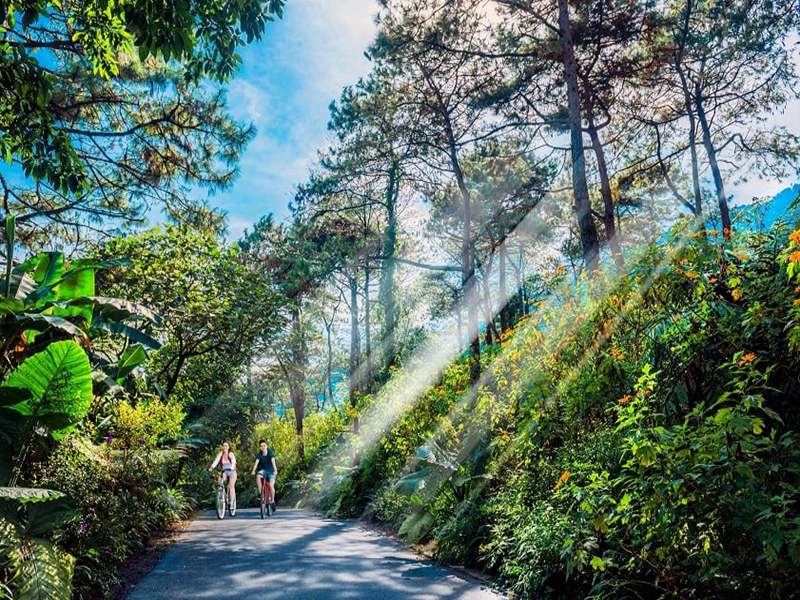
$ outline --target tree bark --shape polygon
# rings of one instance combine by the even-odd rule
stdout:
[[[298,455],[301,465],[305,465],[303,424],[304,418],[304,384],[305,374],[304,370],[305,362],[305,353],[303,345],[301,322],[301,312],[299,307],[294,307],[291,312],[293,336],[292,361],[290,383],[290,394],[296,421],[297,445]]]
[[[499,280],[498,284],[501,302],[500,319],[500,324],[501,332],[506,332],[509,328],[509,316],[507,286],[507,275],[506,271],[507,251],[505,236],[499,247],[499,262],[498,266],[499,272]]]
[[[349,364],[349,400],[352,407],[356,408],[358,395],[360,374],[359,372],[360,362],[360,341],[359,320],[358,297],[358,286],[357,277],[349,277],[350,291],[351,338]],[[359,424],[357,417],[354,421],[354,432],[358,433]]]
[[[389,173],[389,180],[386,193],[387,224],[385,232],[385,240],[383,248],[383,256],[387,259],[382,262],[379,297],[383,306],[384,327],[382,333],[383,367],[387,368],[395,363],[396,328],[397,324],[395,282],[394,278],[396,265],[394,258],[396,247],[397,237],[396,194],[398,165],[392,162]]]
[[[370,300],[370,277],[371,271],[369,267],[365,267],[365,272],[364,295],[365,300],[364,304],[365,322],[365,348],[366,370],[362,379],[368,391],[372,391],[373,363],[371,343],[371,322],[370,317],[371,313]]]
[[[597,129],[595,125],[590,102],[590,107],[587,113],[588,130],[597,162],[601,186],[601,194],[604,206],[603,221],[607,240],[612,252],[616,266],[620,269],[624,268],[625,263],[616,230],[613,195],[605,157],[605,152]],[[591,92],[587,89],[587,96]]]
[[[710,127],[704,110],[702,93],[699,84],[696,82],[694,99],[698,117],[701,127],[704,147],[708,156],[710,166],[716,189],[722,224],[724,237],[731,238],[731,223],[728,205],[720,169],[717,160],[716,152],[711,135]]]
[[[586,175],[586,168],[582,132],[582,124],[577,74],[567,0],[558,0],[559,18],[559,35],[565,72],[570,129],[572,168],[572,183],[574,198],[573,208],[578,221],[582,246],[584,264],[591,276],[599,267],[599,245],[596,226],[593,219]]]

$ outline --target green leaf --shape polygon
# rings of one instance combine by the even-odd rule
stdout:
[[[407,516],[401,525],[398,534],[412,544],[416,543],[430,531],[434,523],[434,518],[432,514],[425,509],[420,512],[415,512]]]
[[[40,253],[39,261],[33,274],[33,279],[40,285],[33,295],[33,299],[45,298],[50,294],[52,286],[61,279],[65,271],[65,262],[63,253],[59,252]]]
[[[133,342],[140,344],[148,348],[157,350],[162,347],[161,343],[150,336],[130,326],[120,323],[108,323],[102,322],[92,325],[96,328],[106,330],[112,333],[124,336]]]
[[[147,354],[142,345],[140,344],[136,344],[127,348],[117,363],[116,379],[119,380],[125,377],[133,371],[138,366],[147,360]]]
[[[28,389],[32,395],[26,404],[30,415],[49,427],[54,438],[59,439],[68,433],[76,422],[85,416],[90,406],[92,398],[91,366],[88,358],[79,345],[71,341],[63,341],[51,344],[44,350],[30,357],[11,374],[1,387]]]
[[[30,536],[37,537],[44,535],[80,517],[80,513],[75,509],[73,501],[67,496],[61,496],[42,502],[33,502],[28,507],[28,516],[25,528],[25,533]]]
[[[161,318],[154,312],[144,305],[122,299],[97,296],[88,296],[70,301],[69,304],[75,306],[82,306],[91,305],[95,307],[103,318],[108,321],[122,321],[131,318],[143,318],[154,324],[160,324]]]

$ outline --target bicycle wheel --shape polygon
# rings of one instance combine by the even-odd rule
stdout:
[[[264,519],[265,517],[266,508],[266,504],[264,498],[263,493],[261,494],[260,503],[260,510],[261,518]]]
[[[225,494],[224,490],[222,486],[218,486],[217,491],[215,504],[216,512],[218,519],[223,519],[225,514]]]

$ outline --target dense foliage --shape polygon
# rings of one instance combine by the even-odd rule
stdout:
[[[551,296],[509,334],[473,399],[462,362],[448,368],[439,381],[410,406],[348,476],[328,489],[322,503],[331,511],[346,514],[370,512],[411,541],[431,540],[437,556],[496,571],[521,597],[791,597],[800,566],[798,414],[795,400],[799,389],[796,332],[800,234],[779,223],[769,231],[745,232],[726,242],[716,230],[693,231],[688,220],[672,229],[670,243],[641,255],[626,278],[605,277],[573,289],[554,275]]]

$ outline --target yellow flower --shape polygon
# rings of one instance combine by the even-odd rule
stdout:
[[[559,489],[563,484],[569,478],[571,474],[571,472],[567,470],[560,477],[555,487],[555,489]]]
[[[746,354],[742,356],[738,362],[739,366],[741,366],[756,359],[756,355],[755,354],[751,352]]]
[[[793,301],[793,305],[799,305],[800,303],[800,298],[798,298]]]
[[[732,292],[733,299],[737,301],[742,297],[743,293],[744,292],[740,289],[734,289]]]

